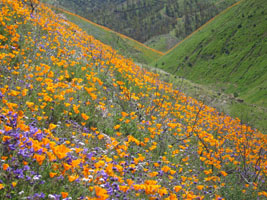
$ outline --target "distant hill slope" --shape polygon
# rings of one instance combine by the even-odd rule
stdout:
[[[76,24],[90,35],[94,36],[97,39],[106,44],[111,46],[121,54],[126,57],[131,58],[135,61],[142,63],[149,63],[155,60],[164,54],[159,51],[153,49],[133,39],[104,27],[75,14],[61,8],[53,7],[57,12],[62,13],[70,21]]]
[[[267,2],[264,0],[245,0],[240,3],[219,16],[205,27],[183,42],[170,52],[152,64],[171,73],[187,78],[201,84],[211,85],[227,93],[231,93],[235,96],[245,101],[244,103],[253,104],[267,108],[266,100],[267,96],[267,18]]]
[[[137,40],[143,43],[151,39],[155,36],[164,35],[168,35],[171,37],[175,37],[178,41],[184,38],[217,14],[237,1],[238,0],[165,0],[163,1],[153,0],[80,0],[48,0],[58,5],[97,23],[103,25]],[[162,44],[151,44],[150,40],[151,48],[160,48],[157,50],[163,50],[167,47],[172,47],[169,45],[162,47]],[[168,39],[165,44],[168,44]],[[163,38],[160,40],[164,40],[164,36]]]
[[[170,34],[167,34],[156,36],[153,37],[144,43],[146,45],[154,49],[156,49],[160,51],[165,53],[166,52],[170,49],[174,47],[179,41],[179,39],[173,35],[169,33]]]

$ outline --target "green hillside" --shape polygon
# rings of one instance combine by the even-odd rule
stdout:
[[[150,39],[144,43],[146,45],[154,49],[156,49],[162,52],[166,52],[173,47],[179,42],[179,39],[172,34],[165,34],[163,35],[155,36]]]
[[[266,24],[267,16],[266,8],[267,4],[266,0],[246,0],[235,6],[216,18],[204,28],[197,32],[178,46],[172,51],[153,63],[154,66],[158,67],[178,76],[184,77],[197,83],[204,84],[220,90],[237,98],[243,103],[242,107],[247,108],[246,104],[253,107],[260,107],[264,114],[267,106],[266,101],[267,94],[266,90],[267,86],[267,36]],[[240,114],[239,108],[233,107],[232,112]],[[262,123],[266,122],[266,114],[262,118]]]
[[[109,28],[102,27],[86,19],[59,8],[54,7],[54,8],[57,12],[58,13],[63,14],[66,19],[76,24],[90,35],[94,36],[97,39],[106,44],[110,46],[121,54],[126,57],[131,58],[135,61],[143,63],[149,63],[153,61],[162,55],[164,55],[162,53],[144,45],[132,39],[108,29]]]
[[[97,0],[49,0],[52,2],[77,14],[93,21],[98,24],[103,25],[137,40],[143,43],[159,35],[167,35],[175,37],[177,40],[181,40],[217,14],[237,1],[238,0],[167,0],[163,1],[153,0]],[[160,51],[163,45],[156,45],[152,44],[151,48],[158,47]],[[167,48],[169,46],[167,42]]]

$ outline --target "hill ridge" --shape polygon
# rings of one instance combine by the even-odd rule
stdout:
[[[227,112],[232,115],[236,116],[243,119],[248,123],[266,129],[266,122],[267,116],[261,108],[266,106],[266,90],[267,84],[266,80],[267,72],[265,56],[267,52],[266,45],[266,24],[264,20],[267,16],[264,10],[266,3],[264,0],[254,1],[247,1],[241,0],[208,22],[199,29],[177,45],[174,49],[154,62],[153,65],[171,73],[187,79],[199,84],[205,85],[217,91],[221,94],[225,93],[232,96],[231,98],[236,98],[240,103],[239,105],[231,104]]]
[[[69,14],[73,16],[75,16],[87,22],[92,24],[105,30],[113,33],[123,38],[125,38],[132,41],[137,43],[146,48],[149,49],[154,52],[159,54],[164,55],[164,53],[162,52],[145,45],[145,44],[142,43],[132,38],[120,33],[113,30],[109,28],[102,25],[96,23],[90,20],[83,17],[72,12],[67,10],[60,7],[57,7],[50,4],[43,4],[50,7],[61,11],[65,13]]]
[[[152,51],[161,55],[161,56],[165,55],[169,53],[185,41],[190,38],[196,33],[201,30],[210,23],[218,17],[230,10],[232,8],[239,4],[245,0],[241,0],[233,4],[212,18],[207,22],[194,31],[170,49],[168,51],[164,52],[157,50],[146,45],[132,38],[121,33],[115,31],[107,27],[96,23],[90,20],[63,8],[58,6],[54,6],[50,4],[43,4],[45,5],[55,9],[60,10],[60,11],[79,18],[83,20],[100,28],[115,34],[121,37],[132,41]],[[220,3],[224,0],[217,2],[216,4]]]
[[[165,52],[164,56],[165,55],[169,53],[181,44],[186,40],[190,38],[196,33],[201,30],[205,27],[210,23],[215,20],[215,19],[228,11],[232,8],[239,4],[243,1],[245,0],[241,0],[237,2],[227,8],[212,18],[207,22],[194,31],[189,35],[185,38],[179,42],[174,46],[166,52]],[[219,3],[222,1],[218,2]]]

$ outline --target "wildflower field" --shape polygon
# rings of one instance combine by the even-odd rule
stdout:
[[[0,0],[0,152],[0,199],[171,199],[267,199],[267,135],[241,123],[240,119],[234,119],[192,98],[186,96],[171,84],[160,80],[159,76],[136,65],[130,60],[119,55],[110,47],[103,44],[87,34],[75,25],[37,1],[17,0]]]

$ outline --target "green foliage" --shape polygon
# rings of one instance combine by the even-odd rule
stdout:
[[[83,19],[73,15],[57,10],[57,12],[59,12],[65,16],[68,20],[76,24],[90,35],[102,42],[110,46],[124,56],[132,59],[137,62],[145,63],[149,63],[151,62],[160,56],[162,56],[158,53],[153,51],[153,50],[146,47],[133,40],[127,39],[129,38],[122,37],[114,32],[110,31],[111,30],[104,29],[94,24],[84,20]]]
[[[138,0],[128,0],[124,1],[116,0],[110,1],[106,0],[102,1],[88,0],[64,0],[58,1],[54,0],[53,2],[58,5],[97,23],[108,27],[116,31],[131,37],[141,42],[145,42],[158,35],[170,34],[178,40],[180,40],[184,38],[217,14],[235,2],[237,0],[228,0],[224,1],[218,0],[210,0],[206,1],[198,0],[169,0],[165,1],[149,0],[144,1]],[[155,45],[158,50],[165,49],[166,47]]]
[[[258,113],[262,121],[266,120],[266,114],[264,114],[264,110],[266,110],[266,95],[267,79],[266,56],[267,52],[266,27],[266,21],[267,17],[265,9],[266,2],[263,0],[244,1],[232,8],[227,12],[217,18],[203,29],[199,31],[172,51],[152,64],[171,73],[184,77],[197,83],[204,84],[210,86],[216,90],[220,90],[228,94],[238,94],[238,106],[235,104],[231,105],[229,113],[233,114],[241,118],[245,112],[240,110],[241,107],[246,109],[255,107],[253,113],[257,110],[262,110],[264,115]],[[263,128],[260,124],[260,128],[266,129],[266,124]],[[257,120],[250,119],[257,123]]]
[[[166,52],[167,51],[171,48],[176,44],[179,42],[178,38],[174,36],[170,33],[169,34],[156,36],[152,38],[145,42],[146,45],[154,49],[156,49],[162,52]]]

